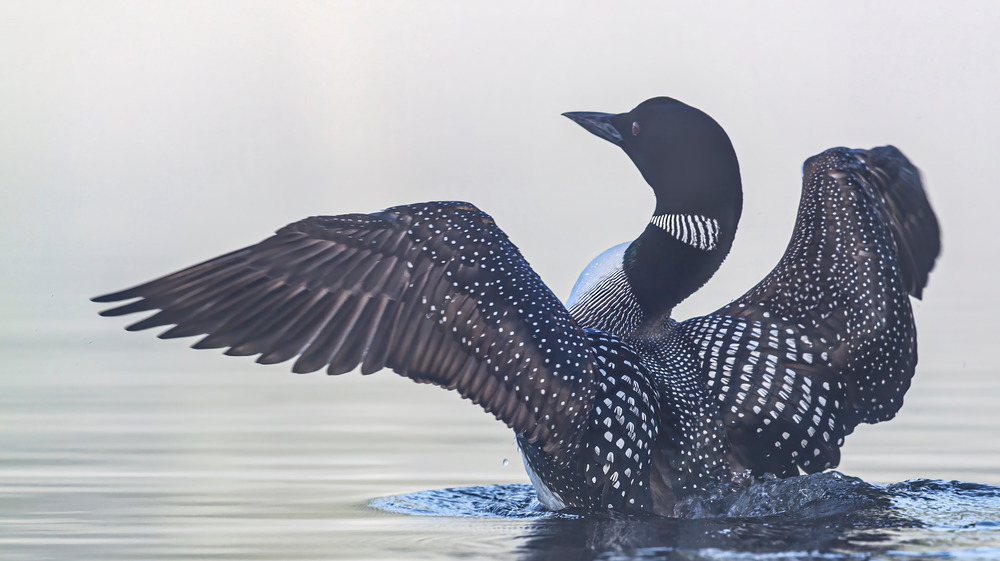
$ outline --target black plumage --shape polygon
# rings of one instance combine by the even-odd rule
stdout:
[[[916,362],[916,338],[908,295],[920,296],[939,249],[939,230],[915,169],[896,149],[830,150],[807,161],[800,210],[793,239],[777,267],[747,294],[710,315],[678,323],[669,317],[674,306],[700,287],[715,272],[731,248],[742,207],[742,190],[735,153],[724,130],[704,113],[669,98],[653,98],[624,114],[574,113],[566,115],[627,152],[654,190],[658,206],[642,234],[592,277],[566,307],[558,301],[491,218],[469,203],[445,202],[397,206],[378,213],[312,217],[290,225],[259,243],[127,290],[95,298],[96,302],[134,301],[101,313],[108,316],[160,310],[127,328],[133,330],[172,325],[161,337],[202,336],[195,348],[226,348],[226,355],[256,355],[264,365],[295,359],[292,371],[340,374],[359,368],[366,374],[387,367],[411,379],[456,390],[514,429],[539,496],[547,506],[671,514],[677,499],[744,470],[786,476],[836,465],[843,438],[859,423],[890,419],[900,407]]]

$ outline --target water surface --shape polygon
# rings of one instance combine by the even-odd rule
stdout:
[[[1000,495],[993,438],[1000,426],[984,399],[1000,387],[977,376],[925,374],[910,396],[921,414],[862,429],[848,440],[845,463],[872,483],[825,473],[819,481],[775,482],[775,488],[753,488],[718,518],[687,520],[545,513],[535,503],[508,430],[451,393],[390,375],[299,376],[206,351],[188,351],[180,344],[109,330],[93,334],[66,332],[43,343],[3,346],[7,368],[0,405],[0,547],[4,559],[166,559],[184,557],[231,559],[523,558],[527,559],[724,558],[759,559],[959,558],[988,559],[1000,557]],[[965,448],[925,447],[938,431],[984,444]],[[978,484],[904,478],[950,471]],[[927,393],[952,397],[924,402]]]

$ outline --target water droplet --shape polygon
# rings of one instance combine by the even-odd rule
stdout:
[[[509,461],[507,458],[504,458],[502,463],[503,467],[508,467],[510,462]]]

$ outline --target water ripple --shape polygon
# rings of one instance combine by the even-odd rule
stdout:
[[[419,516],[526,520],[527,524],[518,548],[524,559],[565,558],[594,559],[744,559],[748,560],[847,559],[1000,559],[1000,488],[965,482],[920,479],[882,486],[832,472],[781,480],[760,481],[727,497],[712,497],[693,511],[697,518],[675,519],[600,513],[584,515],[546,512],[540,507],[530,486],[522,484],[448,488],[386,497],[372,501],[371,506],[387,512]],[[710,508],[716,513],[705,517]]]

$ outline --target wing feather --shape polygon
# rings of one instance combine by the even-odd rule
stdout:
[[[467,203],[429,203],[392,208],[378,213],[312,217],[287,226],[261,242],[130,289],[94,298],[99,302],[133,301],[101,313],[110,317],[159,309],[155,314],[128,327],[133,330],[172,325],[161,337],[205,336],[192,346],[199,348],[224,348],[229,355],[258,355],[258,362],[270,364],[294,359],[293,372],[309,372],[325,368],[332,375],[360,368],[364,374],[386,367],[412,379],[454,389],[498,417],[527,439],[540,441],[548,450],[565,447],[586,421],[596,383],[589,340],[490,217]]]
[[[876,422],[892,418],[901,405],[916,364],[916,333],[908,295],[920,296],[940,247],[937,221],[923,191],[916,168],[894,147],[881,147],[870,151],[835,148],[809,159],[804,166],[802,198],[792,239],[782,259],[770,274],[745,295],[711,315],[686,321],[678,332],[697,344],[739,461],[756,471],[790,475],[800,468],[812,472],[838,465],[843,438],[862,422]]]

